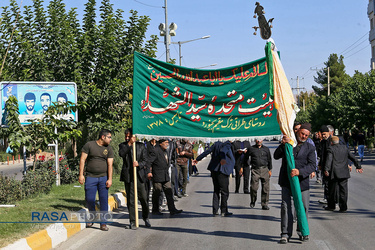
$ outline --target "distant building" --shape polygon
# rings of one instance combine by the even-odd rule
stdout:
[[[371,62],[370,66],[373,71],[375,68],[375,18],[374,11],[375,7],[374,4],[374,0],[369,0],[368,8],[367,12],[370,22],[370,28],[369,39],[371,46]]]

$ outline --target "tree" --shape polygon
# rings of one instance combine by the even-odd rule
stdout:
[[[62,119],[60,119],[61,115],[76,111],[76,106],[71,102],[60,104],[56,103],[48,108],[41,119],[32,120],[29,125],[22,126],[19,120],[18,103],[16,96],[10,96],[5,105],[5,117],[8,128],[7,132],[9,137],[10,147],[14,150],[19,150],[23,145],[34,157],[34,168],[35,170],[36,158],[36,154],[39,149],[43,151],[47,148],[50,143],[57,141],[60,143],[64,143],[73,138],[77,138],[81,136],[81,131],[75,129],[76,125],[74,121]]]
[[[350,80],[345,86],[338,94],[336,100],[332,100],[332,104],[336,104],[338,116],[338,120],[342,128],[346,128],[353,129],[353,128],[366,129],[366,130],[374,126],[375,116],[375,72],[371,70],[371,72],[363,74],[357,71]]]
[[[122,10],[114,10],[109,0],[102,0],[99,9],[99,16],[96,15],[96,0],[87,0],[84,17],[81,25],[74,8],[66,12],[64,0],[50,0],[48,6],[44,9],[42,0],[33,0],[33,6],[24,6],[24,11],[18,16],[19,8],[15,0],[10,0],[10,6],[3,8],[0,26],[0,54],[3,60],[9,45],[9,50],[5,61],[4,70],[0,80],[17,81],[53,81],[76,82],[78,90],[78,106],[79,122],[77,126],[83,133],[82,143],[95,136],[96,132],[102,128],[107,128],[116,131],[131,124],[132,87],[133,69],[133,52],[137,51],[155,58],[157,36],[153,35],[147,41],[145,34],[151,18],[144,16],[139,16],[137,11],[131,10],[129,18],[125,20]],[[14,26],[14,39],[9,43]]]
[[[318,77],[314,77],[315,82],[316,82],[322,87],[314,86],[313,85],[313,89],[318,96],[328,96],[328,66],[329,68],[330,90],[331,94],[335,92],[339,89],[343,87],[343,86],[347,80],[348,76],[345,72],[345,66],[343,60],[344,58],[341,54],[339,58],[338,55],[334,53],[329,56],[328,61],[324,63],[326,67],[321,69],[317,72]]]

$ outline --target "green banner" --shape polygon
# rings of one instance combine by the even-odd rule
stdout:
[[[157,136],[162,137],[204,138],[225,139],[233,140],[238,139],[270,138],[279,137],[281,133],[276,117],[276,110],[269,92],[269,76],[265,57],[246,64],[221,69],[207,70],[187,68],[163,62],[135,52],[134,57],[133,98],[133,130],[134,134],[148,138]]]

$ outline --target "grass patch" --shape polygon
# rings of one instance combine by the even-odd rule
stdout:
[[[85,198],[84,186],[77,182],[69,185],[53,186],[50,194],[43,194],[36,197],[23,200],[13,203],[17,207],[7,208],[0,208],[0,222],[19,222],[21,221],[26,222],[31,221],[31,212],[58,211],[77,211],[85,207]],[[41,223],[0,223],[0,248],[5,246],[19,239],[26,237],[31,234],[39,231],[49,226],[51,224]],[[119,181],[119,175],[115,175],[113,178],[113,184],[108,193],[111,194],[124,190],[124,183]],[[75,186],[82,186],[80,187],[73,187]]]

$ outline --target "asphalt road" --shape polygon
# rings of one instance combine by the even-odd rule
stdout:
[[[6,162],[4,163],[0,163],[0,174],[2,174],[4,176],[13,177],[17,180],[22,180],[23,175],[22,173],[24,169],[24,164],[22,160],[18,164],[18,160],[14,162],[16,163],[14,165],[12,161],[11,160],[8,166]],[[33,165],[31,164],[34,162],[30,161],[27,161],[27,166]]]
[[[375,197],[374,193],[375,189],[374,179],[375,175],[375,153],[367,156],[363,164],[364,174],[352,173],[352,177],[349,181],[349,190],[348,213],[343,213],[325,211],[317,201],[323,197],[323,189],[313,178],[311,182],[311,192],[309,222],[310,234],[310,240],[303,243],[299,241],[295,232],[290,242],[284,246],[278,243],[280,236],[280,202],[281,198],[280,189],[277,183],[281,161],[274,161],[273,174],[271,180],[270,211],[262,211],[259,200],[253,209],[249,208],[250,198],[248,194],[234,194],[234,177],[230,181],[229,210],[234,213],[232,217],[212,217],[211,212],[212,192],[213,186],[209,173],[206,169],[209,158],[201,161],[198,166],[200,172],[199,176],[190,177],[190,182],[187,187],[188,197],[182,198],[176,203],[176,208],[185,210],[181,215],[170,216],[168,212],[161,216],[150,216],[152,227],[147,229],[140,218],[140,228],[136,230],[123,229],[129,223],[127,209],[123,207],[117,211],[115,223],[109,225],[110,230],[106,232],[100,231],[97,225],[79,232],[57,247],[59,249],[137,249],[295,249],[374,249],[375,243]],[[266,145],[270,147],[272,152],[277,148],[277,143],[266,142]],[[260,199],[260,189],[257,194]]]

